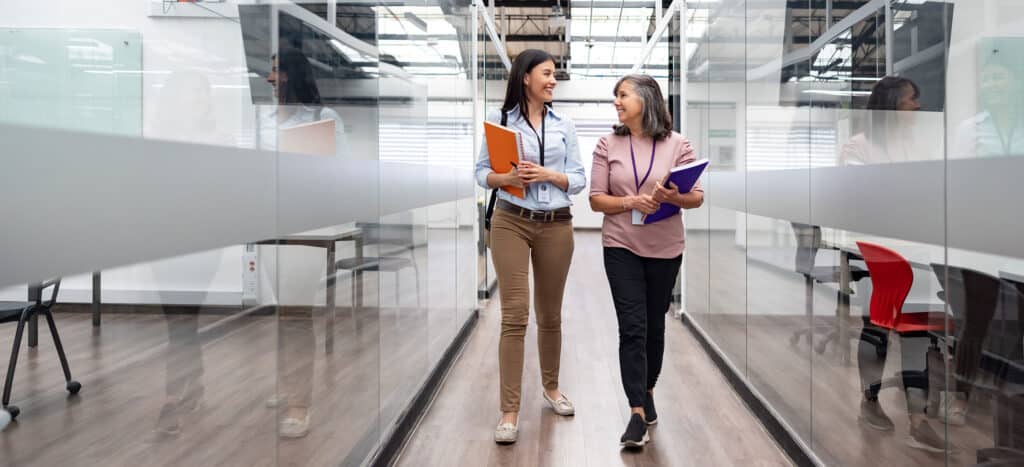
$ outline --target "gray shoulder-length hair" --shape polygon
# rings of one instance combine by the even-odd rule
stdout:
[[[661,140],[669,136],[672,131],[672,119],[659,85],[655,79],[645,74],[630,74],[621,78],[616,84],[613,91],[613,95],[617,96],[619,88],[623,82],[629,82],[633,87],[637,95],[643,99],[642,125],[644,134],[651,136],[656,140]],[[613,126],[614,134],[622,136],[630,135],[630,129],[623,124],[617,124]]]

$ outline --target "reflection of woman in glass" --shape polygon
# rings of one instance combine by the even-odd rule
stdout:
[[[853,137],[843,146],[840,157],[840,165],[856,165],[895,162],[903,162],[923,158],[928,155],[915,155],[914,150],[909,143],[910,130],[913,125],[913,112],[920,109],[919,99],[920,91],[917,85],[907,78],[888,76],[878,81],[872,89],[868,102],[863,131]]]
[[[204,371],[202,339],[199,333],[199,320],[203,309],[201,305],[185,306],[172,305],[175,301],[172,293],[159,293],[167,332],[167,347],[163,357],[165,361],[165,400],[158,417],[155,432],[161,435],[177,436],[189,420],[188,416],[199,411],[205,391],[203,380]],[[164,82],[152,120],[153,124],[146,132],[147,137],[201,144],[225,145],[230,143],[229,136],[218,128],[211,84],[206,75],[198,71],[184,70],[171,73]],[[166,284],[175,281],[179,267],[173,265],[178,259],[150,264],[157,283]],[[191,262],[191,279],[209,286],[213,283],[212,271],[217,267],[208,263],[208,268],[197,268]],[[205,254],[194,256],[191,261],[220,260]]]
[[[267,403],[271,406],[281,406],[282,411],[279,426],[279,436],[286,438],[297,438],[306,436],[309,430],[313,395],[315,338],[313,329],[312,308],[282,307],[279,311],[278,396]],[[277,128],[283,128],[333,117],[336,121],[338,130],[342,128],[340,118],[333,110],[321,107],[321,99],[309,60],[298,50],[291,49],[283,51],[273,59],[273,68],[267,79],[274,87],[274,92],[279,104],[274,114]]]
[[[958,129],[955,157],[967,158],[1018,155],[1024,155],[1024,83],[1020,82],[1023,76],[1021,58],[998,49],[993,49],[983,60],[979,76],[979,114],[960,125]]]
[[[146,130],[146,137],[199,144],[226,145],[233,143],[226,132],[218,128],[211,83],[205,74],[197,71],[185,70],[171,73],[163,83],[158,101]]]
[[[851,138],[842,150],[841,163],[845,165],[878,164],[908,161],[927,158],[929,154],[918,154],[908,141],[915,111],[920,109],[919,99],[921,91],[913,81],[901,77],[887,76],[878,81],[872,89],[867,106],[868,113],[865,131]],[[879,361],[870,335],[881,331],[871,323],[869,316],[863,316],[864,325],[858,346],[858,367],[862,391],[858,420],[864,425],[880,431],[894,431],[894,424],[883,410],[876,395],[869,395],[868,386],[882,379],[885,361]],[[929,424],[925,411],[929,393],[921,394],[918,389],[907,387],[904,383],[903,388],[910,427],[907,443],[911,447],[941,454],[946,448],[945,438]],[[927,368],[923,358],[927,358],[927,339],[900,335],[901,370],[910,371]]]
[[[335,144],[339,155],[347,146],[345,138],[344,124],[339,114],[331,108],[325,107],[316,82],[313,68],[309,60],[300,50],[289,49],[272,58],[272,69],[266,80],[274,87],[274,94],[279,104],[271,115],[271,121],[264,123],[264,140],[272,144],[265,144],[264,148],[288,150],[276,147],[276,131],[302,124],[331,119],[335,120]]]

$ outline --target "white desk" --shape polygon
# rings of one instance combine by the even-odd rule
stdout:
[[[334,281],[335,243],[342,241],[355,241],[355,253],[358,258],[362,258],[363,251],[362,244],[362,230],[350,224],[344,224],[287,235],[278,238],[263,240],[255,243],[261,245],[298,245],[325,248],[327,252],[327,295],[328,325],[333,328],[334,318]],[[101,272],[92,272],[92,325],[98,327],[101,323]],[[28,345],[35,348],[38,344],[38,319],[34,315],[28,325]],[[33,300],[39,293],[38,287],[30,286],[28,299]],[[327,333],[327,347],[329,351],[333,348],[333,333]],[[355,276],[358,290],[362,290],[362,277],[361,273]],[[361,305],[361,293],[358,297]]]
[[[327,353],[333,353],[333,343],[335,319],[336,272],[336,243],[342,241],[354,241],[356,258],[363,259],[363,233],[361,229],[350,224],[345,224],[281,236],[277,238],[254,242],[258,245],[303,246],[326,249],[326,283],[325,300],[327,315],[325,346]],[[362,272],[356,272],[353,278],[357,290],[362,291]],[[362,293],[358,293],[353,306],[359,308],[362,304]]]

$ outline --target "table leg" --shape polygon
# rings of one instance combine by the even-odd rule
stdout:
[[[38,346],[38,314],[33,314],[29,320],[28,327],[28,346],[34,348]],[[41,284],[33,284],[29,286],[28,293],[28,301],[35,303],[41,301],[42,289]]]
[[[100,307],[101,301],[101,273],[97,271],[92,273],[92,303],[91,307],[92,315],[92,325],[95,327],[99,327],[101,323]]]
[[[333,353],[333,349],[335,328],[335,308],[336,286],[336,272],[335,262],[336,250],[334,242],[330,242],[327,246],[327,259],[326,270],[327,278],[325,295],[326,315],[325,352],[329,354]]]
[[[363,276],[361,270],[357,269],[353,275],[356,293],[354,305],[357,312],[362,311],[364,289],[363,291]],[[355,254],[357,259],[357,264],[361,264],[364,256],[363,245],[363,239],[361,235],[355,238],[354,241]]]
[[[837,344],[840,350],[841,362],[845,365],[849,364],[851,359],[850,352],[849,326],[850,306],[850,302],[849,298],[852,291],[849,286],[851,281],[850,260],[849,253],[841,250],[840,255],[839,294],[837,298],[837,313],[838,329]]]

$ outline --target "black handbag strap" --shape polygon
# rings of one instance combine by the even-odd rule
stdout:
[[[492,190],[487,209],[486,209],[484,221],[485,229],[488,230],[491,228],[491,222],[497,198],[497,193],[500,188],[494,188]],[[507,126],[507,112],[502,108],[501,117],[501,126]]]

